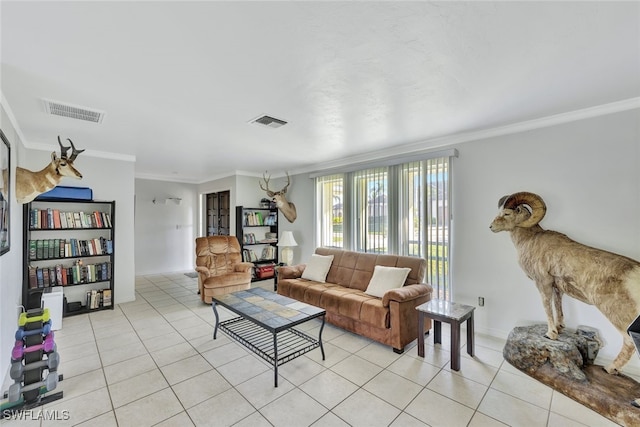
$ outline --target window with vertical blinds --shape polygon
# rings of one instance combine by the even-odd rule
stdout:
[[[316,189],[318,213],[317,229],[318,237],[321,246],[343,248],[344,246],[344,235],[343,220],[344,216],[343,193],[343,174],[326,176],[316,178]]]
[[[450,208],[450,155],[388,166],[372,168],[340,174],[316,177],[317,205],[317,229],[318,241],[321,246],[330,246],[363,252],[382,253],[396,253],[401,255],[421,257],[427,261],[427,271],[424,280],[432,285],[437,298],[451,299],[451,288],[449,266],[451,213]]]

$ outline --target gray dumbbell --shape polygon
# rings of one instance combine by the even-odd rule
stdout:
[[[16,361],[11,364],[10,375],[12,379],[16,380],[20,380],[25,372],[31,369],[42,368],[46,368],[50,371],[56,370],[60,362],[60,358],[59,353],[55,352],[48,354],[48,358],[45,360],[35,362],[27,365],[23,365],[21,361]]]
[[[53,390],[57,387],[58,381],[58,376],[57,372],[50,372],[47,376],[44,381],[41,381],[31,384],[25,386],[18,382],[11,385],[9,389],[8,396],[8,402],[14,402],[18,401],[22,393],[37,389],[44,386],[47,392]]]

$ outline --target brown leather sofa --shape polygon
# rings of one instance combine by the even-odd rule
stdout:
[[[201,300],[209,304],[213,301],[211,297],[232,292],[249,289],[251,284],[251,273],[252,263],[242,262],[239,242],[235,236],[209,236],[196,238],[196,270],[198,274],[198,283]]]
[[[402,353],[405,346],[417,338],[417,306],[431,299],[432,287],[422,282],[426,269],[426,261],[420,258],[382,254],[361,253],[330,248],[317,248],[315,252],[319,255],[333,255],[334,258],[324,283],[301,278],[306,265],[280,267],[278,273],[277,293],[325,309],[327,321],[339,327],[382,343],[391,346],[396,353]],[[380,298],[365,294],[376,265],[395,267],[407,267],[411,269],[403,287],[389,290]],[[430,320],[425,320],[425,331],[431,328]]]

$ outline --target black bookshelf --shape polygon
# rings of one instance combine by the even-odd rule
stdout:
[[[279,236],[278,231],[278,209],[274,207],[252,207],[236,206],[236,236],[240,244],[243,261],[254,263],[255,267],[252,276],[252,281],[266,280],[274,276],[264,277],[260,277],[258,270],[262,267],[274,266],[278,264],[278,249],[277,245]]]
[[[48,287],[61,286],[68,306],[76,309],[72,311],[63,306],[63,317],[115,308],[114,280],[115,274],[115,201],[49,200],[36,200],[23,205],[23,282],[22,305],[27,309],[40,307],[42,294]]]

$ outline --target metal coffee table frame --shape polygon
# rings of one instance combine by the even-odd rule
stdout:
[[[213,297],[212,306],[216,321],[212,338],[216,340],[218,328],[272,365],[274,369],[274,386],[278,387],[278,366],[288,362],[302,355],[319,347],[322,354],[322,360],[326,360],[322,341],[322,334],[325,323],[325,311],[317,308],[316,313],[306,314],[303,318],[276,326],[270,325],[255,317],[255,313],[249,313],[241,308],[225,303],[224,297]],[[322,317],[322,322],[317,339],[294,328],[293,327],[318,317]],[[216,306],[220,305],[240,316],[220,321]],[[282,301],[289,300],[291,304],[300,305],[316,308],[292,299],[277,295],[278,299]],[[240,291],[229,295],[253,291],[252,289],[246,291]],[[269,291],[261,290],[257,292],[275,294]]]

